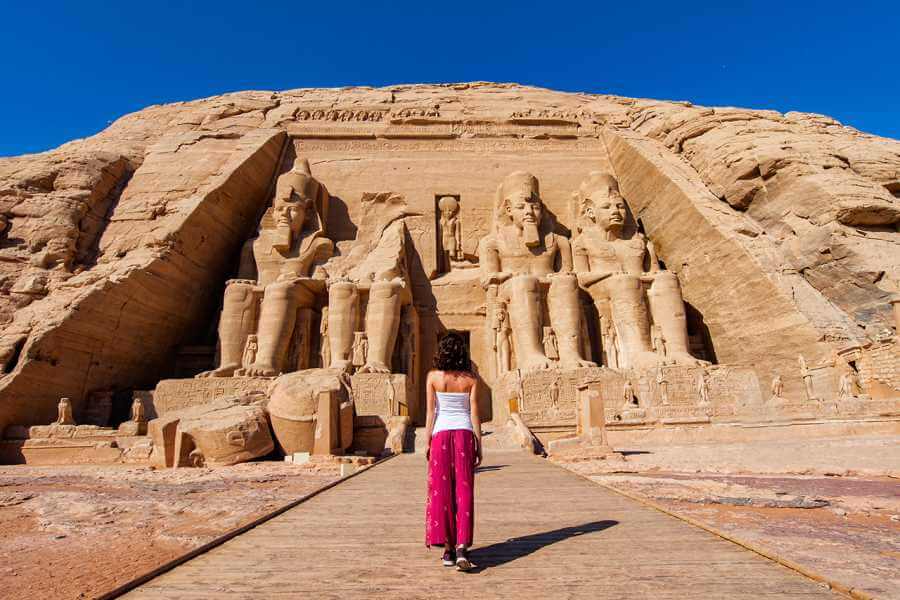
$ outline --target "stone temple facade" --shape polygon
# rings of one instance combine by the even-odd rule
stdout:
[[[150,108],[121,118],[103,132],[45,153],[0,160],[0,430],[1,462],[152,461],[162,465],[227,464],[274,453],[371,454],[402,448],[408,427],[424,424],[423,382],[439,336],[451,329],[466,336],[482,387],[484,419],[545,442],[602,429],[603,435],[735,438],[771,427],[837,432],[868,427],[895,430],[900,419],[900,142],[859,132],[824,116],[559,92],[510,84],[472,83],[240,93]]]

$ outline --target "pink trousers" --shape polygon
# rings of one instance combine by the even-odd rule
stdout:
[[[467,429],[441,431],[434,435],[431,442],[428,469],[428,494],[426,502],[426,546],[449,544],[453,546],[472,544],[474,523],[474,470],[476,454],[474,433]]]

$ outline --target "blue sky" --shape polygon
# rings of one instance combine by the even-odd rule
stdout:
[[[693,101],[699,104],[820,112],[867,131],[900,139],[900,2],[729,2],[601,1],[435,2],[318,1],[218,2],[51,2],[8,0],[0,9],[0,74],[0,156],[40,151],[98,132],[114,119],[148,105],[198,98],[236,90],[479,80],[512,81],[564,90]]]

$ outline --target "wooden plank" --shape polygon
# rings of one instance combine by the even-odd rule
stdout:
[[[835,594],[814,582],[730,542],[620,496],[545,461],[516,452],[494,452],[476,479],[476,543],[471,556],[480,568],[471,575],[440,566],[440,551],[424,548],[425,461],[422,455],[404,455],[363,473],[151,581],[128,594],[126,598],[288,598],[307,594],[316,598],[427,598],[459,596],[486,598],[512,597],[607,598],[835,598]]]

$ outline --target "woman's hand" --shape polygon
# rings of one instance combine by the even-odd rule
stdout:
[[[483,458],[482,451],[482,445],[477,438],[475,443],[476,447],[476,453],[474,466],[477,468],[482,462]]]

